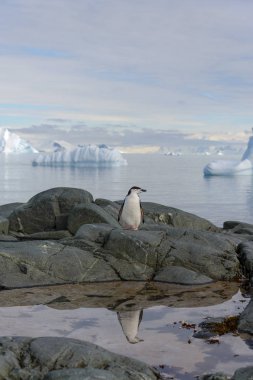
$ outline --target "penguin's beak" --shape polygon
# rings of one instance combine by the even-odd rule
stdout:
[[[141,188],[141,192],[146,192],[148,190],[142,189]]]

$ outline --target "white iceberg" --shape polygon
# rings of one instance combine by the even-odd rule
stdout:
[[[38,150],[36,149],[29,143],[25,140],[21,138],[16,134],[12,132],[11,132],[7,129],[1,128],[0,131],[0,153],[8,153],[6,154],[13,153],[17,154],[22,153],[38,153]]]
[[[118,150],[111,148],[103,144],[104,145],[90,145],[80,146],[72,150],[61,150],[46,154],[40,154],[33,162],[33,166],[56,166],[87,167],[105,167],[122,166],[127,165],[127,161],[126,161]]]
[[[242,157],[240,161],[228,160],[219,160],[213,161],[208,164],[204,167],[204,176],[222,176],[241,175],[245,175],[252,174],[253,152],[253,135],[249,139],[247,148]]]

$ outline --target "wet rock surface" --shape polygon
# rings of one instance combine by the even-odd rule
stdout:
[[[46,380],[64,379],[68,380],[88,378],[95,379],[106,379],[110,380],[119,379],[126,380],[130,379],[143,380],[153,380],[161,378],[156,371],[143,363],[136,360],[115,354],[108,351],[91,343],[72,339],[52,337],[33,338],[19,337],[5,337],[0,339],[0,379],[32,379],[37,380],[42,379]]]
[[[211,374],[207,374],[200,377],[200,380],[251,380],[253,377],[253,366],[249,366],[247,367],[243,367],[236,370],[232,377],[229,376],[224,373],[218,372],[220,373]]]
[[[2,290],[0,293],[0,303],[2,307],[35,305],[40,304],[49,306],[51,308],[62,310],[67,310],[85,307],[92,308],[107,308],[111,310],[120,311],[138,310],[163,305],[170,307],[194,307],[215,305],[228,300],[238,291],[238,283],[219,282],[201,285],[190,286],[157,282],[121,282],[91,283],[56,285],[14,289],[10,290]]]

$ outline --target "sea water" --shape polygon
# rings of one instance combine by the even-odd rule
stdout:
[[[136,185],[146,189],[146,193],[141,195],[142,201],[155,202],[184,210],[208,219],[216,225],[221,226],[225,220],[237,220],[253,224],[253,175],[244,175],[221,177],[203,177],[203,167],[215,157],[196,155],[174,156],[168,156],[160,154],[129,154],[124,156],[128,162],[127,166],[107,168],[39,167],[32,166],[33,155],[0,155],[0,171],[1,175],[0,188],[0,204],[15,202],[26,202],[34,195],[46,189],[62,186],[80,188],[90,191],[95,198],[104,198],[112,200],[123,199],[130,187]]]

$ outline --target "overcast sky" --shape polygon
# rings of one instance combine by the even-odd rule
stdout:
[[[142,133],[150,139],[154,136],[201,136],[206,133],[212,135],[229,134],[238,138],[253,126],[253,0],[0,0],[0,126],[23,130],[32,135],[48,135],[52,130],[59,138],[62,133],[86,133],[92,141],[103,136],[128,136],[130,143],[137,141]]]

